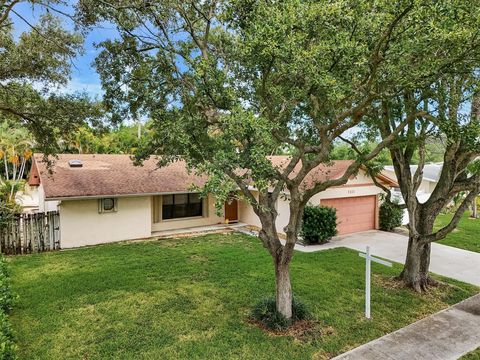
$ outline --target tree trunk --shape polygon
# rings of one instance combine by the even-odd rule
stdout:
[[[286,236],[286,244],[282,245],[279,238],[275,224],[277,214],[276,211],[270,212],[264,212],[259,210],[257,214],[262,224],[262,228],[259,233],[260,238],[272,257],[275,269],[276,297],[275,295],[276,305],[276,310],[284,316],[287,320],[291,321],[292,317],[292,312],[293,294],[290,280],[289,265],[292,258],[297,237],[299,222],[301,218],[303,209],[300,205],[296,189],[291,190],[290,209],[290,216],[288,225],[284,229]],[[262,205],[270,206],[273,204],[267,196],[260,194],[259,199],[260,202],[267,202]]]
[[[292,290],[290,280],[289,268],[289,264],[284,264],[280,261],[276,259],[275,262],[275,268],[276,290],[276,303],[277,311],[281,313],[286,319],[290,320],[292,317]]]
[[[408,286],[418,292],[422,292],[427,290],[429,285],[433,285],[436,282],[429,278],[429,270],[430,260],[431,244],[422,242],[420,238],[410,237],[409,240],[406,259],[403,271],[400,275],[400,279]]]

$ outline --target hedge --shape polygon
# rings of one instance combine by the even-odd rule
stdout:
[[[16,346],[13,339],[13,335],[8,316],[8,312],[11,311],[16,298],[11,289],[9,275],[5,259],[0,254],[0,328],[0,360],[16,359]]]
[[[304,211],[302,225],[300,233],[305,244],[321,244],[325,243],[334,236],[337,235],[336,220],[337,222],[336,210],[335,208],[320,206],[306,206]]]

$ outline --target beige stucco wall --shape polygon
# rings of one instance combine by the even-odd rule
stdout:
[[[239,221],[246,224],[251,225],[253,225],[258,227],[260,226],[260,222],[252,207],[248,202],[244,201],[239,201],[238,205],[238,209]],[[256,199],[258,199],[258,193],[254,191],[252,191],[252,192]]]
[[[215,211],[215,204],[214,199],[210,194],[207,199],[204,199],[204,211],[203,209],[204,216],[200,217],[185,218],[175,219],[161,220],[157,222],[152,221],[152,225],[151,228],[152,232],[185,228],[212,225],[222,223],[225,221],[222,213],[219,217]],[[159,197],[159,205],[161,209],[161,197]],[[154,215],[152,211],[151,218],[154,219],[155,217]],[[152,197],[152,203],[154,201]]]
[[[321,203],[321,199],[325,199],[362,196],[375,195],[383,193],[383,191],[375,185],[369,176],[360,171],[356,177],[351,179],[343,186],[329,188],[327,190],[315,195],[310,199],[310,203],[314,205],[318,205]],[[280,234],[284,234],[284,227],[288,224],[289,218],[289,206],[288,193],[278,199],[276,206],[278,214],[276,222],[276,226],[277,230]],[[241,222],[259,227],[261,226],[260,221],[249,204],[241,202],[239,205],[239,219]],[[258,196],[255,193],[255,195],[258,200]],[[376,222],[378,222],[378,216]]]
[[[310,203],[317,205],[321,202],[321,199],[341,198],[348,197],[366,196],[371,195],[375,195],[383,192],[382,190],[374,185],[367,186],[351,186],[330,188],[325,191],[315,195],[310,199]]]
[[[59,207],[60,211],[60,221],[61,243],[62,248],[68,248],[133,239],[149,237],[151,234],[151,197],[146,196],[142,197],[130,197],[118,198],[117,208],[117,212],[105,213],[99,213],[98,208],[98,199],[62,201]]]

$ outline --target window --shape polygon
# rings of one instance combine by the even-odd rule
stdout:
[[[99,213],[117,212],[117,199],[115,198],[103,198],[99,200]]]
[[[162,219],[169,219],[189,217],[202,216],[203,214],[203,202],[199,194],[195,193],[189,194],[183,194],[167,195],[163,195],[162,200]]]

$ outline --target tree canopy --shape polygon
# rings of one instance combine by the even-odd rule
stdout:
[[[72,62],[75,56],[82,51],[83,38],[80,33],[66,30],[63,26],[59,16],[54,16],[53,6],[57,1],[31,1],[32,5],[44,7],[49,11],[42,16],[37,23],[31,23],[16,11],[16,6],[22,1],[14,0],[3,2],[0,11],[0,117],[8,120],[17,126],[25,126],[35,137],[38,145],[46,153],[54,153],[56,150],[58,135],[68,133],[84,122],[97,119],[101,116],[101,108],[99,104],[95,105],[85,94],[60,94],[51,90],[66,84],[69,78]],[[13,13],[28,25],[31,30],[21,33],[18,37],[13,34],[14,27],[11,17]]]

